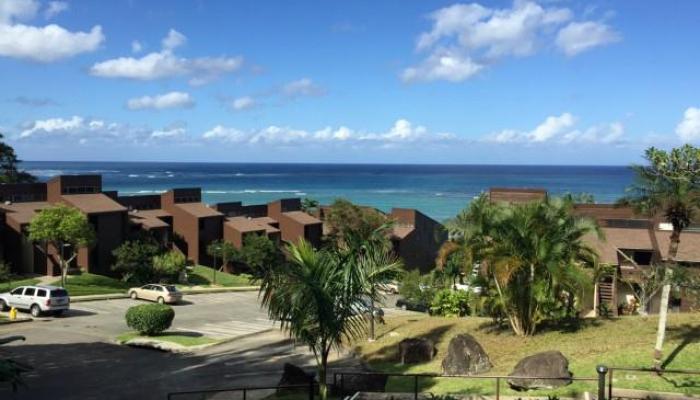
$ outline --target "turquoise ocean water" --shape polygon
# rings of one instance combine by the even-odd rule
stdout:
[[[138,194],[155,193],[176,187],[202,187],[204,202],[242,201],[246,204],[260,203],[284,197],[311,197],[325,204],[339,197],[385,210],[395,207],[416,208],[438,220],[452,217],[473,198],[490,187],[517,187],[544,188],[555,194],[584,192],[593,194],[597,202],[611,202],[623,195],[625,187],[632,182],[632,173],[627,167],[613,166],[518,166],[496,165],[386,165],[316,164],[260,164],[129,162],[27,162],[21,166],[44,181],[57,174],[102,174],[104,190],[117,190],[122,194]]]

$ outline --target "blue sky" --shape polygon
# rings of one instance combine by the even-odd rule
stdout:
[[[700,19],[700,3],[693,1],[578,2],[574,1],[484,1],[475,3],[446,1],[119,1],[70,1],[0,0],[0,129],[25,160],[124,160],[266,162],[351,162],[569,164],[625,164],[639,160],[645,146],[667,147],[700,142]]]

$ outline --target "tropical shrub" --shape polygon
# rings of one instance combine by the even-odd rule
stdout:
[[[127,326],[137,331],[142,335],[151,336],[157,335],[170,327],[175,315],[174,311],[170,306],[163,304],[145,304],[136,306],[129,308],[125,316]]]
[[[470,314],[469,305],[470,299],[469,292],[458,290],[442,289],[436,293],[431,303],[431,309],[432,315],[435,315],[449,317],[462,317]]]
[[[238,250],[234,257],[236,261],[244,263],[250,270],[252,277],[262,277],[266,271],[273,269],[284,263],[284,256],[277,245],[265,235],[247,235],[244,239],[242,248]]]
[[[161,253],[161,247],[152,239],[135,240],[126,241],[112,252],[115,259],[112,270],[121,274],[122,280],[126,282],[134,282],[140,284],[150,282],[154,277],[153,258]]]
[[[177,280],[181,273],[185,271],[187,260],[183,254],[177,251],[169,251],[169,252],[153,257],[153,269],[155,277],[159,280],[164,281],[173,282]]]

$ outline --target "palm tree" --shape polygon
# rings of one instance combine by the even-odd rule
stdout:
[[[326,250],[316,250],[307,242],[302,240],[297,244],[290,244],[287,248],[289,263],[283,268],[272,269],[260,279],[262,303],[267,309],[271,319],[280,321],[281,327],[298,341],[307,345],[315,356],[318,370],[320,396],[322,400],[327,399],[327,368],[330,351],[341,346],[343,341],[359,337],[364,331],[365,326],[363,298],[373,294],[368,289],[370,279],[366,271],[353,262],[343,262],[334,254]]]
[[[692,222],[700,206],[700,149],[685,144],[682,148],[675,148],[668,152],[652,147],[646,150],[645,155],[648,165],[636,165],[632,167],[636,175],[636,182],[628,188],[627,195],[618,203],[631,206],[638,212],[653,217],[661,215],[672,225],[664,278],[665,283],[662,289],[657,336],[654,354],[654,364],[660,368],[667,320],[668,305],[671,286],[670,282],[675,264],[682,233]]]
[[[575,295],[581,293],[590,280],[581,268],[587,265],[595,265],[597,257],[594,250],[583,241],[584,235],[601,232],[592,220],[574,217],[571,213],[571,202],[558,199],[546,200],[524,204],[509,205],[492,203],[483,196],[470,205],[468,209],[461,213],[452,225],[453,249],[461,249],[466,255],[463,259],[470,264],[475,260],[483,262],[487,268],[487,274],[494,286],[501,306],[514,333],[521,336],[534,334],[538,324],[554,308],[564,303],[564,292],[567,305],[571,305]]]

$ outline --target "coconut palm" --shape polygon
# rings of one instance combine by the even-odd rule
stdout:
[[[365,310],[364,299],[374,293],[369,289],[372,279],[378,279],[388,267],[379,268],[375,270],[360,268],[356,262],[345,262],[335,254],[327,250],[316,250],[307,242],[302,240],[297,244],[290,244],[287,248],[289,263],[283,268],[272,269],[260,279],[262,304],[267,307],[269,316],[274,320],[280,321],[281,327],[298,341],[307,345],[315,356],[318,372],[321,399],[327,399],[327,371],[328,359],[331,349],[340,347],[343,341],[358,338],[365,330],[365,320],[363,314]]]
[[[675,264],[682,233],[692,222],[700,208],[700,149],[689,145],[675,148],[668,152],[652,147],[646,150],[645,155],[648,165],[636,165],[632,167],[636,175],[636,182],[628,188],[626,195],[619,204],[632,206],[637,212],[653,217],[662,216],[672,227],[664,276],[665,283],[662,289],[658,328],[654,354],[655,365],[660,367],[667,320],[667,314],[671,285],[672,268]]]

